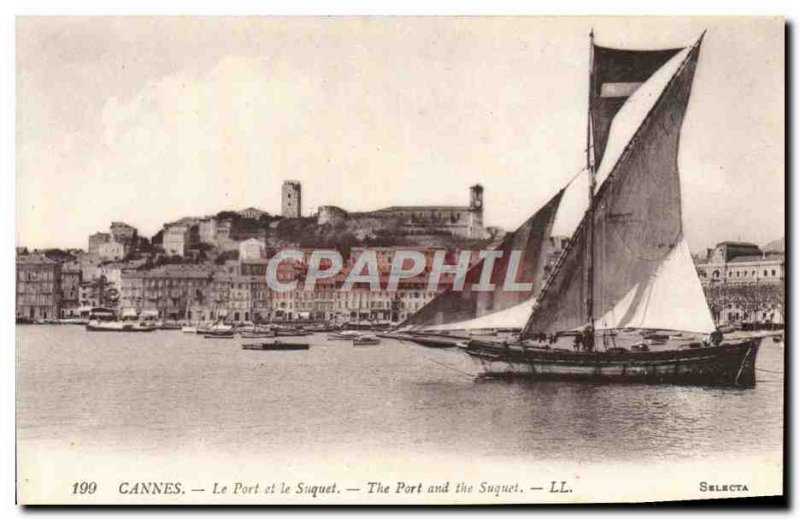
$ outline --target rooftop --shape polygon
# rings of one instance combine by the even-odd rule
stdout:
[[[376,210],[370,213],[390,212],[397,211],[451,211],[455,210],[464,211],[469,211],[469,206],[441,205],[433,205],[429,206],[421,205],[419,206],[392,206]]]
[[[744,246],[753,247],[758,247],[756,244],[747,242],[737,241],[725,241],[718,243],[717,246],[728,245]]]
[[[32,265],[58,265],[58,262],[55,261],[48,258],[42,254],[34,253],[35,254],[21,255],[17,258],[17,264]]]
[[[730,260],[729,263],[745,263],[752,262],[756,263],[765,261],[782,262],[784,259],[784,255],[781,253],[770,253],[772,254],[758,255],[748,255],[738,256]]]

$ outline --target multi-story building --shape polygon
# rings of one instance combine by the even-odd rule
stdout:
[[[68,262],[62,265],[60,286],[61,288],[61,300],[60,317],[75,317],[79,315],[80,301],[80,285],[82,281],[82,277],[80,264],[77,262]]]
[[[224,220],[222,221],[218,221],[217,225],[215,242],[214,243],[217,248],[222,251],[229,251],[238,250],[238,243],[233,236],[233,223],[229,220]]]
[[[707,252],[706,257],[697,263],[696,268],[715,320],[721,325],[732,323],[757,324],[780,324],[784,323],[785,273],[785,254],[780,251],[764,252],[754,244],[739,242],[723,242]]]
[[[89,236],[88,241],[88,246],[87,250],[89,254],[95,256],[99,256],[100,254],[99,248],[101,245],[111,241],[111,234],[102,232],[98,232]]]
[[[191,314],[208,303],[207,295],[208,285],[212,275],[212,268],[205,266],[166,265],[152,270],[126,272],[122,274],[122,282],[121,307],[132,308],[139,314],[144,312],[156,314],[163,319],[179,320],[196,318]]]
[[[206,217],[198,220],[198,237],[201,242],[209,244],[215,244],[217,237],[217,221],[215,217]]]
[[[455,277],[452,273],[443,275],[436,290],[428,290],[429,277],[436,251],[447,251],[445,262],[455,264],[459,251],[449,251],[443,248],[423,248],[418,251],[424,254],[425,264],[423,271],[417,276],[400,279],[396,290],[388,290],[387,284],[395,253],[403,248],[390,247],[370,248],[357,247],[351,249],[350,254],[343,261],[343,269],[335,276],[317,280],[312,291],[305,287],[303,283],[312,250],[305,250],[303,261],[285,260],[277,266],[276,280],[284,284],[296,281],[295,289],[285,291],[270,291],[268,299],[271,303],[271,319],[284,320],[323,320],[341,323],[350,322],[394,323],[405,320],[441,292],[451,287]],[[379,280],[380,290],[371,290],[368,284],[358,283],[348,290],[343,290],[343,285],[359,258],[368,249],[375,254]],[[479,258],[477,251],[470,257],[470,265],[474,265]]]
[[[110,233],[114,241],[130,245],[134,244],[138,236],[138,232],[136,228],[123,222],[112,222],[110,229]]]
[[[188,249],[198,243],[199,239],[198,225],[186,222],[188,223],[176,223],[166,225],[164,229],[162,246],[168,255],[186,256]]]
[[[49,259],[42,254],[35,253],[16,257],[16,317],[32,320],[49,319],[55,319],[59,316],[61,301],[61,289],[60,285],[61,271],[61,265],[57,262]]]
[[[239,259],[244,261],[251,260],[256,260],[264,258],[266,253],[266,245],[263,239],[250,238],[252,239],[245,240],[239,243]]]
[[[129,242],[119,242],[113,238],[112,240],[99,244],[97,248],[97,253],[100,259],[116,261],[121,260],[125,257],[130,250],[131,246]]]

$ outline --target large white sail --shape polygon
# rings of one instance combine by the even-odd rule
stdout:
[[[661,62],[653,62],[652,54],[667,61],[627,96],[619,96],[609,99],[604,97],[604,102],[614,104],[609,107],[602,106],[595,110],[595,128],[606,127],[602,132],[604,139],[602,146],[604,153],[596,153],[600,162],[595,174],[596,182],[595,191],[600,189],[637,130],[670,80],[686,58],[690,48],[661,51],[643,51],[649,68]],[[589,174],[582,174],[573,179],[566,187],[555,218],[552,232],[554,236],[570,237],[575,233],[588,208]],[[609,111],[613,111],[613,118],[599,123],[598,118],[610,116]],[[636,51],[616,51],[624,54],[637,53]],[[606,83],[599,83],[598,88],[602,91]],[[606,53],[612,52],[612,49],[604,49]],[[596,142],[595,147],[599,149],[601,145]],[[615,86],[619,82],[609,83]],[[629,56],[626,61],[632,61]],[[629,71],[627,79],[631,78]]]
[[[603,316],[595,321],[595,329],[641,328],[652,329],[661,329],[708,333],[712,332],[715,326],[700,283],[688,245],[684,239],[673,249],[651,278],[644,283],[635,285],[616,305]]]
[[[569,245],[537,299],[533,312],[525,328],[524,335],[572,330],[586,326],[592,315],[620,323],[619,313],[630,321],[631,314],[622,310],[632,309],[634,316],[642,304],[645,296],[664,284],[651,287],[654,276],[665,270],[664,266],[680,265],[673,258],[681,258],[679,246],[682,239],[680,180],[677,161],[681,127],[688,102],[699,52],[699,44],[681,51],[671,51],[667,61],[645,81],[628,90],[628,97],[609,122],[607,139],[596,177],[600,185],[594,197],[592,211],[587,212],[573,235]],[[708,322],[687,323],[681,318],[672,323],[660,317],[656,321],[665,328],[680,329],[686,326],[705,331]],[[688,291],[680,298],[695,298],[695,302],[682,302],[692,308],[704,307],[708,311],[702,292]],[[594,92],[594,96],[603,96],[604,82]],[[652,65],[651,54],[646,54],[648,65]],[[638,322],[645,323],[645,315],[641,315]],[[696,280],[697,274],[692,270],[690,277]],[[591,309],[586,305],[591,295]],[[625,51],[627,60],[632,51]]]
[[[527,321],[536,297],[532,297],[514,306],[492,313],[483,315],[473,319],[458,322],[446,323],[439,325],[432,325],[425,327],[425,330],[436,331],[459,330],[494,329],[498,328],[521,329]]]

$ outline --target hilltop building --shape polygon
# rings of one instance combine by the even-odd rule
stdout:
[[[281,199],[282,207],[282,216],[286,218],[300,218],[302,209],[301,202],[301,185],[299,181],[288,180],[283,182]]]
[[[171,256],[176,255],[181,257],[185,256],[189,248],[194,245],[199,241],[199,226],[190,222],[182,222],[168,225],[164,229],[162,246],[166,254]]]
[[[253,207],[249,207],[239,211],[238,214],[243,218],[256,220],[263,216],[269,216],[269,213]]]
[[[483,187],[479,184],[470,187],[468,206],[393,206],[369,212],[350,212],[335,206],[323,206],[318,209],[317,224],[345,225],[357,232],[363,233],[380,229],[399,235],[447,235],[473,239],[488,239],[489,234],[483,223]]]
[[[123,222],[112,222],[109,229],[110,232],[98,232],[89,236],[87,250],[90,255],[97,257],[101,260],[122,260],[136,245],[138,236],[138,232],[136,228]]]

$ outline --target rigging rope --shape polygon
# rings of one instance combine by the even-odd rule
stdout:
[[[426,360],[441,366],[460,373],[468,376],[472,378],[478,377],[478,375],[467,372],[445,364],[438,362],[427,356],[424,356]]]

